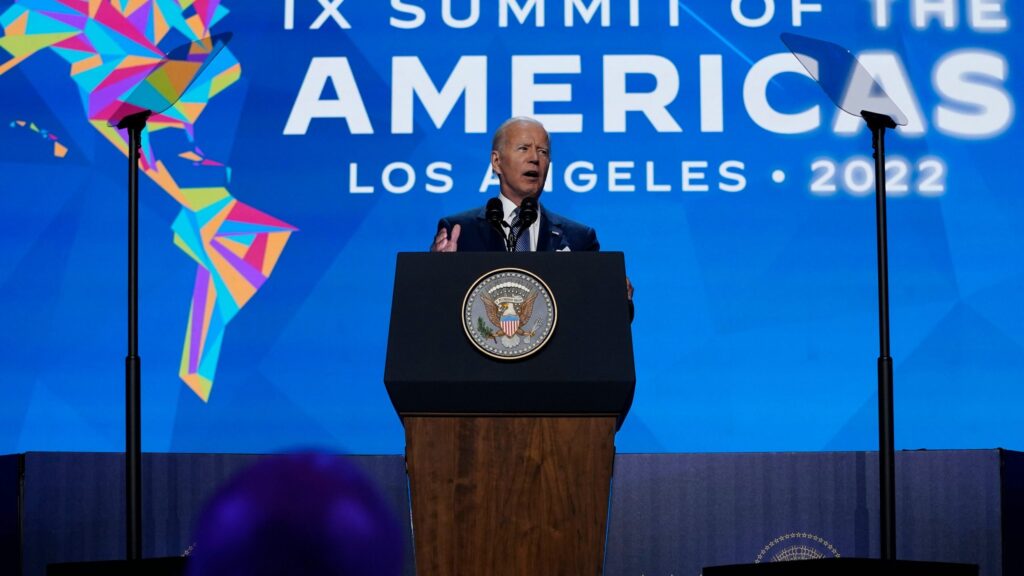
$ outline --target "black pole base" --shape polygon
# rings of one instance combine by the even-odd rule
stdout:
[[[126,557],[129,561],[142,559],[142,457],[141,434],[141,359],[136,355],[129,355],[126,359],[126,453],[125,465],[126,497],[126,526],[127,530]]]
[[[866,558],[834,558],[830,559],[785,561],[753,564],[730,565],[706,567],[702,568],[702,576],[979,576],[979,566],[975,564],[967,564],[898,560],[886,560]]]
[[[878,358],[877,366],[878,372],[879,476],[881,558],[885,560],[895,560],[897,556],[896,549],[896,476],[893,397],[893,362],[891,357],[884,356]]]
[[[184,576],[186,567],[187,557],[167,557],[125,561],[108,561],[57,563],[48,565],[46,574],[48,576]]]

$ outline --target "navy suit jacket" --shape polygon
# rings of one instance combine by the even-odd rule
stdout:
[[[555,214],[541,205],[540,214],[540,225],[537,251],[598,251],[600,246],[593,228]],[[438,222],[438,229],[444,228],[450,236],[454,224],[461,225],[457,246],[457,251],[493,251],[502,252],[506,250],[504,240],[499,234],[486,220],[485,208],[481,207],[443,218]],[[634,315],[634,305],[631,299],[629,303],[629,317],[632,322]]]
[[[541,204],[540,213],[540,224],[537,251],[599,251],[599,243],[593,228],[555,214]],[[457,251],[505,251],[504,240],[485,218],[485,208],[481,207],[443,218],[438,222],[438,229],[444,228],[450,236],[454,224],[459,224],[461,228],[457,244]]]

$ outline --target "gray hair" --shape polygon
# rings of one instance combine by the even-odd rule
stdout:
[[[492,151],[499,151],[505,146],[506,135],[507,129],[513,125],[518,124],[532,124],[538,126],[547,132],[542,123],[535,119],[527,116],[517,116],[507,120],[500,125],[495,132],[492,141]]]

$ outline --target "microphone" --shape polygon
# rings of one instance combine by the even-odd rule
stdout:
[[[503,209],[501,201],[497,198],[492,198],[486,203],[485,214],[486,220],[494,227],[500,230],[503,217]]]
[[[515,252],[515,246],[519,239],[538,218],[538,203],[536,198],[531,196],[523,199],[519,205],[518,224],[516,230],[512,230],[508,238],[509,252]]]
[[[508,225],[504,221],[504,212],[501,200],[495,197],[488,200],[485,210],[485,218],[489,223],[499,234],[505,242],[507,249],[509,242],[509,238],[502,227]]]
[[[531,196],[522,200],[520,204],[519,220],[520,232],[530,227],[538,219],[538,203],[536,197]]]

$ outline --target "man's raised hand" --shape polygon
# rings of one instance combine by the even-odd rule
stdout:
[[[458,238],[461,231],[461,226],[457,224],[452,228],[450,238],[445,227],[440,227],[431,247],[431,252],[456,252]]]

